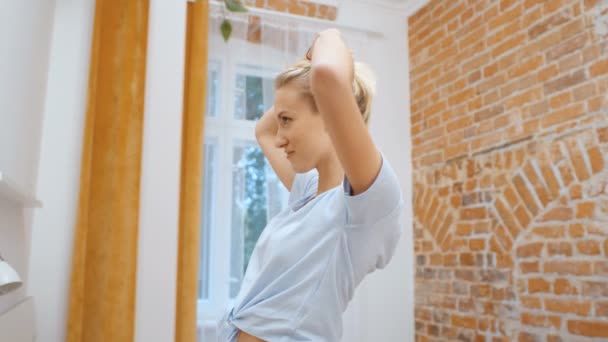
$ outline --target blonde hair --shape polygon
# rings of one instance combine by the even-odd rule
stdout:
[[[364,64],[359,62],[354,62],[355,76],[353,82],[353,91],[359,110],[366,125],[368,124],[371,114],[372,101],[375,94],[375,78],[372,71]],[[313,95],[310,88],[310,80],[311,62],[307,59],[302,59],[289,67],[278,75],[275,80],[275,89],[278,89],[292,82],[302,89],[303,94],[309,98],[315,111],[318,111]]]

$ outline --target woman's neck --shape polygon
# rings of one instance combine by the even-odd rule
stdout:
[[[341,184],[344,178],[344,172],[342,168],[341,164],[338,158],[334,153],[326,158],[320,161],[316,168],[319,176],[318,181],[318,188],[317,195],[334,188]]]

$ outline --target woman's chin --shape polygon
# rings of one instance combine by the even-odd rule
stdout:
[[[305,173],[313,169],[315,167],[312,167],[296,163],[295,164],[292,160],[291,164],[294,171],[294,172],[299,173]]]

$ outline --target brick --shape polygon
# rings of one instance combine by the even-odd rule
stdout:
[[[479,271],[479,276],[482,282],[499,283],[503,283],[508,281],[510,277],[510,271],[505,270],[493,269],[484,269]]]
[[[598,128],[597,131],[598,138],[600,142],[605,143],[603,142],[608,142],[608,127],[604,127],[602,128]]]
[[[489,242],[489,248],[490,252],[494,253],[501,254],[505,252],[501,242],[498,241],[497,235],[493,235],[495,236],[492,236]]]
[[[604,297],[608,296],[608,282],[602,281],[586,281],[582,283],[582,292],[583,296],[594,297]]]
[[[519,266],[522,273],[538,273],[540,269],[539,266],[539,262],[537,261],[533,261],[531,262],[520,262]]]
[[[572,99],[573,95],[571,91],[567,90],[562,92],[561,92],[554,95],[549,99],[549,104],[551,108],[551,109],[555,110],[563,107],[567,105],[572,103]]]
[[[570,237],[575,238],[579,238],[584,236],[585,234],[585,230],[583,225],[578,223],[574,223],[576,224],[571,224],[569,227],[569,233]]]
[[[452,266],[457,265],[457,258],[455,254],[447,254],[443,256],[443,265],[446,266]]]
[[[460,265],[465,266],[471,266],[475,265],[475,262],[473,254],[469,253],[461,253],[460,256],[459,261],[460,259]]]
[[[578,70],[569,75],[565,75],[555,80],[545,83],[544,90],[547,95],[572,87],[581,83],[587,80],[584,70]]]
[[[573,249],[571,244],[572,243],[560,241],[562,242],[548,242],[547,245],[547,249],[548,253],[550,256],[561,255],[568,256],[572,256],[572,251]]]
[[[466,127],[470,126],[473,122],[471,117],[465,116],[466,117],[459,118],[447,123],[447,132],[450,133],[454,131],[463,129]]]
[[[589,255],[597,255],[601,254],[601,251],[600,242],[596,240],[584,240],[582,241],[578,241],[576,244],[577,249],[579,253]]]
[[[474,281],[476,277],[473,271],[469,270],[459,269],[455,271],[455,278],[460,280],[467,281]]]
[[[533,227],[532,233],[541,237],[548,239],[556,239],[565,237],[565,227],[560,225],[545,225],[541,226]]]
[[[550,127],[555,125],[566,121],[575,119],[581,116],[586,113],[584,103],[576,103],[569,106],[552,112],[541,119],[541,126],[544,128]]]
[[[429,324],[428,326],[427,324],[427,334],[431,336],[435,336],[435,337],[439,336],[439,332],[440,332],[439,326],[433,324]]]
[[[606,301],[602,302],[596,302],[595,305],[595,312],[597,316],[599,316],[608,317],[608,302]]]
[[[569,19],[569,15],[565,12],[561,12],[553,15],[533,26],[528,30],[528,34],[530,39],[534,39],[553,28],[561,25],[566,23]],[[540,12],[540,8],[538,11]]]
[[[526,103],[531,101],[529,100],[539,99],[538,93],[539,89],[534,86],[538,83],[536,74],[529,74],[529,75],[508,81],[500,90],[500,94],[503,99],[508,97],[512,95],[517,92],[522,92],[530,88],[534,88],[533,93],[525,94],[523,98],[519,100],[519,103]],[[513,105],[508,108],[510,109]]]
[[[445,204],[442,203],[436,214],[434,219],[428,226],[433,232],[437,232],[436,236],[440,236],[438,235],[441,234],[441,230],[445,221],[447,216],[450,215]]]
[[[580,50],[588,41],[589,37],[587,33],[585,32],[575,36],[552,48],[546,53],[546,59],[548,63],[554,60],[570,53],[576,51]]]
[[[555,312],[564,313],[568,313],[575,314],[581,316],[585,316],[589,314],[591,307],[590,302],[583,302],[574,300],[570,300],[550,298],[546,298],[544,302],[546,310]]]
[[[560,278],[559,278],[554,281],[553,287],[554,289],[554,293],[559,295],[568,294],[577,294],[578,292],[575,287],[568,279]]]
[[[430,265],[441,265],[442,263],[443,258],[441,254],[437,253],[433,253],[435,254],[431,254],[429,260],[430,261]]]
[[[587,110],[590,112],[596,112],[600,110],[603,105],[604,105],[606,100],[604,96],[600,95],[601,96],[594,97],[588,100],[587,100],[586,104],[587,106]]]
[[[518,342],[538,342],[542,341],[540,335],[533,334],[528,332],[520,332],[517,339]]]
[[[561,325],[561,318],[558,316],[553,316],[539,315],[526,312],[521,313],[521,322],[526,325],[538,327],[545,327],[547,328],[552,327],[558,329]]]
[[[577,102],[585,100],[597,95],[596,88],[594,83],[586,83],[572,90],[572,93],[574,101]]]
[[[486,240],[484,239],[473,239],[469,241],[469,249],[472,251],[481,251],[486,249]]]
[[[529,309],[541,309],[542,307],[542,303],[540,299],[536,297],[530,296],[523,296],[519,299],[521,299],[522,306]]]
[[[550,292],[550,288],[551,284],[549,282],[542,278],[530,278],[532,279],[528,279],[528,293],[546,293]]]
[[[522,9],[519,5],[510,10],[501,12],[502,13],[489,22],[489,29],[494,30],[499,27],[507,24],[519,18],[522,14]]]
[[[533,216],[537,215],[540,209],[539,206],[523,178],[521,175],[516,175],[513,179],[513,183],[518,193],[523,200],[526,206]]]
[[[573,168],[577,177],[579,181],[584,181],[588,179],[591,175],[588,169],[582,152],[580,149],[579,145],[576,141],[568,145],[570,147],[568,149],[570,156]]]
[[[560,73],[564,74],[574,69],[577,69],[584,65],[582,52],[578,51],[577,52],[569,54],[563,57],[558,60],[558,66]]]
[[[581,184],[573,184],[570,188],[569,193],[571,201],[572,200],[576,200],[581,199],[583,194],[582,193],[583,189]]]
[[[464,102],[472,98],[476,95],[475,93],[475,89],[473,88],[468,88],[448,98],[448,105],[450,106],[454,106]]]
[[[538,175],[532,163],[528,162],[524,167],[523,171],[526,177],[530,182],[533,188],[543,207],[547,206],[547,205],[552,199],[548,191]]]
[[[506,201],[507,199],[508,206],[512,207],[512,208],[516,207],[519,202],[519,198],[517,194],[515,192],[513,187],[511,186],[510,186],[505,189],[504,194]]]
[[[598,276],[608,276],[608,261],[596,261],[593,266],[594,270],[594,274]]]
[[[565,163],[561,163],[558,167],[559,172],[562,183],[566,187],[570,185],[574,179],[574,174],[571,168]]]
[[[542,242],[536,242],[532,243],[528,243],[524,245],[518,247],[516,252],[518,257],[521,258],[540,257],[542,253],[544,247],[544,243]]]
[[[489,108],[484,109],[475,113],[474,116],[474,122],[479,122],[494,117],[503,113],[504,111],[504,106],[502,105],[496,105],[498,106],[493,106]]]
[[[451,324],[457,327],[465,328],[470,329],[475,329],[477,325],[476,319],[473,317],[464,316],[456,315],[452,315],[451,318]]]
[[[545,82],[552,79],[557,76],[559,75],[559,68],[556,64],[552,64],[538,71],[537,78],[539,82]]]
[[[455,233],[458,235],[467,236],[472,234],[473,230],[473,224],[471,223],[458,223],[456,226],[456,228]]]
[[[446,236],[449,229],[452,225],[453,221],[453,216],[449,213],[444,220],[443,223],[436,236],[436,242],[440,244],[444,241]]]
[[[511,257],[507,255],[498,255],[500,256],[496,256],[496,261],[495,266],[500,269],[511,268],[513,267],[513,261]],[[489,266],[493,266],[491,262],[488,262]]]
[[[543,215],[541,219],[542,222],[553,221],[568,221],[574,218],[574,212],[572,208],[564,207],[558,207],[550,210]]]
[[[587,150],[587,151],[591,165],[591,168],[592,174],[596,174],[603,170],[605,164],[602,152],[600,150],[597,146],[595,146],[591,148]]]
[[[543,178],[547,185],[553,199],[559,196],[560,187],[561,188],[554,171],[552,166],[547,164],[541,165],[541,171]]]
[[[512,214],[512,211],[506,206],[500,198],[495,201],[495,207],[498,213],[504,224],[508,229],[510,233],[512,238],[516,238],[521,230],[522,229],[517,222],[515,218]]]
[[[596,206],[595,202],[581,202],[576,204],[576,218],[581,219],[589,218],[593,218],[596,207]]]
[[[604,321],[592,321],[572,320],[568,320],[567,325],[568,331],[572,334],[584,336],[589,337],[608,337],[608,322]]]
[[[569,275],[588,275],[592,274],[592,265],[590,262],[582,261],[549,261],[544,263],[543,268],[543,272],[547,273],[551,273]]]
[[[511,78],[515,78],[529,73],[534,71],[540,67],[543,63],[543,59],[541,55],[537,55],[531,57],[512,67],[508,72],[508,76]]]
[[[549,342],[566,342],[560,336],[556,335],[548,335],[546,341]]]
[[[515,216],[523,228],[524,227],[528,227],[528,225],[532,219],[532,218],[526,209],[523,205],[518,205],[515,209]]]
[[[593,64],[589,67],[589,71],[591,78],[595,78],[602,75],[608,74],[608,59],[603,59],[605,60],[598,61]]]
[[[463,220],[476,220],[483,219],[487,217],[487,209],[484,207],[478,207],[476,208],[464,208],[461,210],[461,214],[460,218]]]
[[[491,52],[494,59],[501,55],[509,51],[511,51],[515,48],[525,43],[527,39],[526,35],[522,33],[514,35],[494,48]]]
[[[443,239],[443,240],[440,244],[440,248],[443,250],[447,250],[450,248],[452,248],[452,242],[454,239],[452,235],[453,234],[448,233]]]

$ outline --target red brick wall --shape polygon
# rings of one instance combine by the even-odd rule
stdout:
[[[313,17],[318,19],[335,20],[337,13],[337,8],[334,6],[330,6],[316,3],[304,0],[245,0],[242,2],[248,6],[262,8],[282,12],[287,12],[291,14]]]
[[[409,19],[414,186],[416,277],[416,341],[591,341],[608,340],[608,173],[606,164],[608,149],[608,5],[606,0],[434,0]]]

